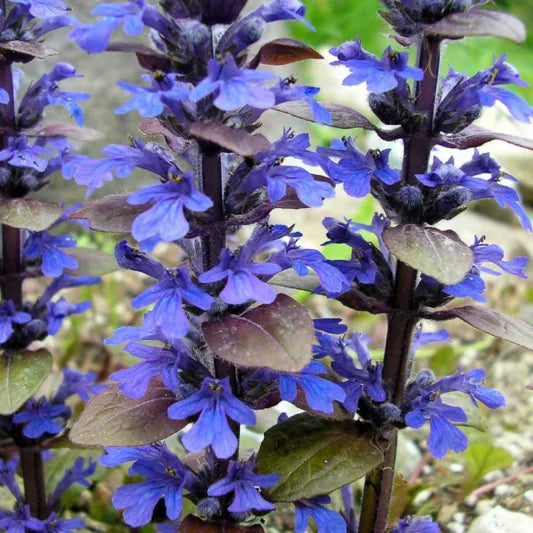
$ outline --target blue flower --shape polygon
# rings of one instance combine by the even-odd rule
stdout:
[[[172,346],[160,347],[129,342],[124,349],[136,357],[143,359],[143,361],[129,368],[119,370],[111,374],[110,378],[120,383],[119,388],[123,393],[132,398],[142,398],[145,394],[150,381],[155,377],[160,376],[163,383],[169,390],[176,390],[180,384],[180,380],[178,376],[178,371],[192,356],[190,349],[183,343],[176,340]]]
[[[8,92],[4,89],[0,88],[0,104],[8,104],[9,102],[9,96]]]
[[[16,457],[6,462],[0,458],[0,486],[5,486],[15,498],[18,503],[22,503],[23,499],[19,486],[16,480],[16,473],[20,458]]]
[[[320,319],[314,319],[313,321],[315,329],[317,332],[317,339],[319,335],[318,331],[332,334],[342,334],[346,332],[349,326],[342,324],[342,319],[338,318],[324,318]]]
[[[51,17],[63,16],[67,10],[69,10],[68,6],[61,0],[8,0],[11,2],[24,5],[28,7],[29,11],[34,17],[39,18],[47,19]]]
[[[480,385],[485,381],[486,375],[484,369],[474,369],[466,372],[459,371],[455,374],[444,378],[436,382],[430,389],[442,393],[454,391],[459,391],[468,395],[476,407],[479,407],[478,402],[479,401],[491,409],[495,409],[506,405],[504,396],[498,390]]]
[[[47,434],[54,435],[60,432],[63,428],[63,424],[59,422],[59,417],[66,415],[69,410],[65,405],[61,404],[53,405],[44,397],[38,400],[30,399],[23,410],[17,413],[12,417],[15,424],[24,424],[23,432],[25,436],[35,439]]]
[[[391,185],[400,181],[400,173],[396,170],[391,168],[388,163],[390,150],[370,150],[365,154],[358,149],[352,139],[346,138],[342,140],[334,140],[330,149],[319,148],[318,153],[327,156],[340,158],[338,163],[329,162],[327,169],[328,175],[337,182],[342,183],[347,194],[359,198],[370,194],[372,179],[377,180],[387,185]]]
[[[31,315],[25,312],[20,311],[16,311],[15,307],[12,301],[8,300],[0,303],[0,343],[4,343],[10,338],[14,331],[12,324],[26,324],[32,319]]]
[[[63,493],[71,486],[76,483],[86,487],[90,485],[86,478],[88,478],[94,474],[96,470],[96,462],[90,459],[87,462],[87,466],[85,466],[85,459],[79,456],[75,461],[72,467],[67,469],[48,498],[48,504],[49,508],[54,508],[58,503]]]
[[[351,73],[343,82],[344,85],[358,85],[366,81],[368,90],[373,93],[383,93],[391,90],[397,87],[397,85],[407,79],[418,81],[423,80],[423,71],[419,68],[408,67],[408,52],[399,52],[394,52],[390,46],[384,52],[380,60],[361,49],[359,58],[343,60],[334,64],[340,63],[349,68]]]
[[[229,56],[222,65],[215,59],[210,59],[208,66],[208,76],[197,85],[192,91],[190,97],[192,101],[197,102],[211,94],[217,93],[213,103],[216,107],[224,111],[234,111],[247,105],[260,109],[267,109],[275,106],[275,98],[271,88],[263,84],[276,78],[273,73],[261,72],[252,69],[238,68],[233,57]]]
[[[438,394],[422,390],[420,394],[411,404],[411,409],[405,414],[405,421],[408,426],[415,428],[419,428],[429,421],[430,427],[430,431],[428,441],[428,448],[430,452],[435,458],[442,459],[450,449],[456,452],[464,451],[467,447],[468,443],[467,437],[451,422],[467,422],[467,417],[465,413],[461,408],[445,404]]]
[[[166,74],[158,72],[153,75],[143,74],[142,78],[152,83],[150,87],[139,87],[129,83],[118,81],[120,87],[133,94],[132,99],[127,103],[116,109],[116,114],[124,114],[136,109],[142,117],[156,117],[162,114],[166,106],[171,110],[176,117],[184,117],[181,102],[188,98],[190,91],[189,86],[185,83],[177,81],[177,74]]]
[[[227,417],[241,424],[254,425],[256,421],[254,412],[232,394],[228,378],[221,380],[207,378],[203,380],[201,389],[189,397],[169,407],[168,414],[171,419],[182,420],[201,412],[198,419],[190,430],[182,437],[182,443],[188,451],[199,452],[208,446],[211,446],[216,456],[223,459],[231,457],[237,448],[238,442],[227,421]]]
[[[28,143],[28,139],[24,134],[17,137],[9,137],[8,142],[8,147],[0,151],[0,161],[7,161],[10,165],[15,167],[30,168],[42,172],[47,168],[48,161],[41,156],[51,155],[51,151],[43,147],[36,142],[31,147]]]
[[[44,523],[44,527],[43,531],[46,533],[69,533],[73,531],[81,529],[85,527],[84,521],[80,519],[68,519],[64,520],[60,519],[56,513],[52,513]]]
[[[48,335],[55,335],[59,330],[64,319],[69,316],[85,312],[92,304],[88,301],[75,304],[69,302],[62,297],[55,302],[47,302],[48,314]]]
[[[7,512],[0,509],[0,529],[4,530],[7,533],[23,533],[28,530],[31,531],[43,531],[44,527],[41,521],[31,516],[30,510],[28,505],[23,506],[17,506],[13,512]]]
[[[220,295],[223,301],[230,304],[241,304],[250,300],[254,300],[261,303],[272,303],[276,297],[276,292],[272,286],[260,280],[256,275],[272,275],[280,271],[281,267],[273,262],[263,263],[253,262],[241,252],[238,256],[227,249],[222,249],[220,256],[220,263],[211,269],[201,274],[198,280],[203,283],[213,283],[227,278],[226,284]]]
[[[311,110],[314,121],[320,124],[331,124],[331,115],[329,111],[313,98],[321,91],[318,87],[294,85],[293,78],[287,78],[280,81],[279,84],[273,87],[276,101],[276,105],[287,101],[302,100],[306,102]]]
[[[368,338],[366,335],[355,333],[348,342],[345,342],[342,350],[337,350],[329,355],[333,356],[332,368],[340,375],[349,379],[341,384],[346,393],[346,397],[344,404],[347,409],[356,412],[360,398],[363,393],[376,402],[383,402],[388,398],[382,380],[382,371],[383,365],[374,363],[371,359],[368,349]],[[348,348],[355,352],[358,358],[361,368],[356,367],[353,359],[345,349]]]
[[[181,267],[164,275],[159,282],[147,289],[132,300],[132,306],[137,309],[144,307],[155,302],[154,308],[147,313],[141,330],[148,333],[154,332],[159,328],[167,338],[172,339],[183,337],[189,330],[188,320],[183,310],[182,304],[183,300],[203,310],[209,310],[214,301],[212,297],[193,284],[186,269]]]
[[[170,37],[169,30],[169,23],[158,11],[143,0],[132,0],[123,4],[109,3],[98,4],[92,11],[93,15],[105,17],[94,24],[83,24],[77,23],[68,37],[76,42],[84,50],[91,53],[99,53],[105,51],[113,31],[121,25],[125,34],[132,37],[140,35],[144,29],[145,25],[151,27],[161,34]]]
[[[71,276],[68,274],[63,274],[58,277],[54,278],[48,285],[42,295],[38,299],[34,307],[38,309],[45,307],[48,302],[60,291],[67,288],[71,288],[86,285],[93,285],[98,284],[102,279],[98,277],[82,276]]]
[[[430,517],[407,517],[400,520],[397,527],[392,529],[391,533],[440,533],[441,529],[437,523],[432,521]]]
[[[314,30],[313,26],[305,19],[306,8],[304,4],[298,0],[271,0],[271,1],[263,4],[255,11],[252,13],[260,16],[267,22],[271,22],[285,20],[296,20],[302,22],[311,29]]]
[[[66,367],[63,370],[63,379],[58,389],[53,395],[52,400],[54,404],[66,402],[64,401],[74,395],[78,395],[83,402],[88,402],[91,394],[95,395],[105,388],[105,385],[95,384],[97,377],[95,372],[82,373]]]
[[[190,481],[192,474],[175,455],[163,444],[138,448],[106,448],[107,455],[101,459],[101,463],[107,466],[116,466],[124,462],[135,460],[133,464],[129,469],[129,476],[143,476],[146,480],[123,486],[118,488],[112,498],[112,503],[116,509],[124,509],[123,518],[130,527],[142,527],[151,521],[154,508],[158,501],[164,497],[167,517],[172,520],[179,518],[182,508],[182,496],[183,490]]]
[[[274,510],[275,506],[263,498],[260,493],[259,488],[267,488],[276,484],[281,477],[277,474],[263,475],[254,473],[256,465],[255,456],[253,456],[244,463],[234,461],[230,461],[228,471],[226,476],[210,486],[208,490],[208,496],[223,496],[232,492],[234,493],[234,498],[228,510],[233,513],[245,513],[252,510],[259,511],[267,511]]]
[[[146,187],[135,192],[128,197],[128,204],[137,205],[155,203],[150,209],[135,218],[132,228],[132,234],[139,241],[149,239],[155,236],[165,241],[174,241],[186,235],[189,230],[189,224],[184,214],[184,209],[195,212],[202,212],[208,210],[213,204],[210,198],[194,188],[194,178],[192,172],[187,172],[178,175],[169,172],[169,180],[163,183]]]
[[[29,232],[29,235],[25,243],[23,251],[26,258],[34,260],[41,259],[41,271],[46,276],[53,277],[57,277],[61,275],[65,269],[73,270],[78,268],[78,261],[73,257],[65,253],[61,248],[72,248],[77,246],[75,239],[68,235],[51,235],[47,230],[39,232]]]
[[[30,127],[36,124],[42,117],[43,109],[48,105],[59,105],[66,108],[79,125],[83,125],[83,113],[77,102],[85,101],[90,98],[90,94],[77,92],[61,91],[58,87],[58,82],[66,79],[82,76],[77,75],[74,67],[67,63],[58,63],[51,72],[44,74],[37,82],[30,86],[23,98],[20,104],[18,114],[18,123],[25,127]]]
[[[428,344],[436,342],[440,343],[442,342],[446,342],[450,340],[450,335],[448,331],[444,329],[439,330],[435,332],[424,332],[422,327],[418,327],[415,331],[412,338],[411,343],[410,354],[414,355],[419,349]]]
[[[306,533],[310,516],[315,521],[318,533],[346,533],[346,523],[344,519],[340,514],[325,507],[332,500],[327,496],[319,496],[314,498],[295,502],[295,533]]]

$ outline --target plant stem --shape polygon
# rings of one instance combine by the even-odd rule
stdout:
[[[22,288],[24,268],[22,257],[22,230],[8,226],[2,225],[1,231],[2,237],[2,255],[0,288],[3,300],[11,300],[18,310],[23,306],[23,295]],[[46,519],[48,515],[44,477],[43,461],[40,446],[30,439],[23,437],[17,444],[19,448],[25,493],[25,499],[30,508],[31,514],[40,519]],[[8,145],[9,137],[16,134],[16,116],[12,69],[11,62],[4,58],[0,62],[0,86],[9,94],[9,103],[5,105],[5,111],[0,120],[0,147],[4,150]],[[2,25],[7,11],[6,0],[0,0],[0,8],[2,12]]]
[[[418,319],[417,312],[413,298],[419,272],[398,260],[396,272],[392,306],[393,311],[388,314],[388,327],[384,358],[383,379],[388,391],[388,398],[397,405],[401,407],[409,371],[411,338]],[[440,62],[440,40],[429,37],[420,41],[418,49],[417,66],[424,71],[424,79],[415,85],[415,102],[416,110],[427,115],[422,128],[405,140],[402,173],[404,183],[411,184],[416,183],[416,174],[421,174],[427,171],[431,153],[439,68]],[[389,440],[382,465],[367,476],[365,483],[359,533],[381,533],[386,530],[394,480],[397,442],[397,430]]]

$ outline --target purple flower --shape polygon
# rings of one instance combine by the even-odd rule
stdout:
[[[80,519],[68,519],[64,520],[60,519],[56,513],[52,513],[44,523],[44,527],[43,531],[46,533],[69,533],[73,531],[81,529],[85,527],[84,521]]]
[[[450,449],[456,452],[464,451],[467,447],[468,443],[467,437],[451,422],[467,422],[467,417],[465,413],[461,408],[445,404],[437,393],[430,392],[421,390],[419,396],[411,403],[411,407],[405,416],[405,421],[408,426],[415,428],[421,428],[428,420],[430,425],[430,432],[428,442],[428,448],[430,452],[435,458],[442,459]]]
[[[394,52],[390,46],[384,51],[380,60],[361,49],[357,55],[357,40],[350,53],[357,57],[354,59],[348,59],[335,62],[334,64],[342,64],[348,68],[351,73],[343,82],[344,85],[358,85],[366,81],[368,90],[373,93],[381,93],[389,91],[397,87],[399,83],[407,79],[418,81],[423,80],[423,72],[421,69],[408,66],[408,52]],[[339,49],[335,49],[339,54]]]
[[[48,314],[48,335],[55,335],[59,330],[64,319],[69,316],[85,312],[92,304],[88,301],[75,304],[69,302],[62,297],[55,302],[47,302]]]
[[[24,410],[20,411],[13,416],[14,423],[19,424],[24,424],[23,434],[29,438],[36,439],[46,434],[54,435],[60,432],[63,428],[63,423],[59,423],[59,417],[66,415],[69,410],[62,404],[53,405],[44,397],[38,400],[30,399],[25,406]]]
[[[435,383],[430,389],[442,393],[454,391],[459,391],[468,395],[476,407],[479,407],[478,402],[479,401],[491,409],[495,409],[503,406],[506,404],[504,396],[498,390],[480,385],[485,381],[486,375],[484,369],[474,369],[469,371],[465,372],[459,370],[456,374],[444,378]]]
[[[28,7],[29,11],[34,17],[46,19],[64,15],[69,8],[62,0],[8,0],[11,2],[24,5]]]
[[[158,11],[143,0],[132,0],[126,3],[103,3],[98,5],[92,10],[92,14],[105,17],[94,24],[76,24],[74,28],[68,37],[76,42],[84,50],[91,53],[99,53],[105,51],[113,31],[121,25],[125,34],[132,37],[140,35],[144,29],[145,25],[170,38],[169,29],[169,23]]]
[[[88,478],[94,474],[96,470],[96,462],[90,459],[87,462],[87,466],[84,465],[85,461],[83,457],[78,457],[71,468],[66,469],[62,477],[58,482],[48,499],[48,504],[49,508],[55,508],[64,492],[71,486],[76,483],[78,483],[85,487],[89,487],[89,483],[86,478]]]
[[[407,517],[400,520],[397,527],[392,529],[391,533],[440,533],[441,530],[438,524],[432,521],[430,517],[419,517],[415,518],[411,517]]]
[[[374,363],[371,359],[368,349],[368,336],[356,332],[347,343],[344,343],[343,350],[338,350],[330,354],[334,358],[331,367],[340,375],[349,379],[341,384],[346,393],[346,397],[344,404],[347,409],[356,412],[360,398],[363,393],[376,402],[383,402],[388,398],[382,380],[382,371],[383,365]],[[359,361],[361,368],[356,367],[353,359],[345,349],[348,348],[355,352]]]
[[[446,342],[450,340],[450,335],[448,331],[444,329],[439,330],[435,332],[423,332],[422,327],[418,327],[415,331],[412,338],[410,352],[413,355],[421,348],[426,345],[432,343],[436,342],[440,343],[442,342]]]
[[[306,102],[311,110],[314,121],[320,124],[331,124],[331,115],[329,111],[313,98],[321,91],[318,87],[294,85],[293,78],[287,78],[280,81],[279,84],[274,86],[273,89],[275,96],[275,105],[285,102],[297,100],[302,100]]]
[[[83,125],[83,113],[81,109],[78,105],[78,102],[84,101],[90,98],[90,94],[65,91],[61,91],[58,87],[58,82],[67,79],[81,76],[77,75],[74,67],[67,63],[58,63],[51,72],[43,75],[36,83],[32,84],[24,96],[20,104],[18,112],[18,124],[24,127],[30,127],[36,124],[42,117],[43,109],[48,105],[60,105],[68,110],[79,126]]]
[[[189,97],[190,90],[188,84],[176,80],[177,74],[167,74],[160,72],[156,72],[153,76],[146,74],[142,75],[143,79],[151,83],[151,87],[139,87],[129,83],[118,81],[119,86],[133,95],[129,102],[116,109],[116,114],[124,114],[136,109],[142,117],[156,117],[162,114],[167,106],[177,117],[184,117],[181,102]]]
[[[202,212],[208,210],[213,204],[210,198],[194,188],[194,177],[190,171],[179,175],[169,172],[169,180],[163,183],[146,187],[135,192],[129,196],[128,203],[132,205],[154,204],[151,208],[137,216],[132,227],[132,234],[137,240],[141,241],[155,237],[165,241],[174,241],[186,235],[189,230],[189,224],[184,214],[184,209],[195,212]]]
[[[25,312],[20,311],[16,311],[15,307],[12,301],[8,300],[6,301],[0,302],[0,343],[4,343],[10,338],[14,331],[12,324],[26,324],[32,319],[31,315]]]
[[[41,156],[51,155],[50,150],[46,149],[36,142],[31,147],[28,143],[28,139],[24,134],[17,137],[9,137],[8,147],[0,151],[0,161],[7,161],[11,166],[34,169],[42,173],[47,167],[48,161]]]
[[[281,477],[277,474],[263,475],[254,473],[255,467],[255,456],[253,456],[244,463],[234,461],[230,461],[227,475],[209,487],[208,492],[208,496],[222,496],[232,492],[234,493],[234,498],[228,510],[233,513],[245,513],[252,510],[259,511],[267,511],[274,510],[275,506],[271,503],[267,501],[261,496],[259,488],[267,488],[276,484]]]
[[[143,359],[143,361],[129,368],[119,370],[111,374],[110,378],[120,383],[119,388],[123,393],[132,398],[142,398],[145,394],[150,381],[155,377],[160,376],[163,383],[169,390],[176,390],[180,384],[178,374],[179,368],[192,358],[192,353],[186,344],[175,340],[173,345],[161,347],[129,342],[124,349],[136,357]]]
[[[209,310],[214,301],[212,297],[194,285],[190,279],[186,268],[180,267],[174,271],[166,273],[159,282],[147,289],[132,300],[132,305],[136,310],[155,302],[154,308],[145,315],[142,331],[149,333],[154,332],[158,327],[167,338],[172,339],[183,337],[189,329],[188,320],[182,306],[183,300],[203,310]]]
[[[16,480],[16,473],[20,458],[16,457],[6,462],[0,458],[0,486],[5,486],[15,498],[18,503],[22,503],[23,499],[19,486]]]
[[[313,321],[316,332],[317,330],[317,339],[320,334],[318,332],[323,332],[333,334],[342,334],[346,332],[349,327],[342,323],[342,319],[338,318],[323,318],[321,319],[314,319]]]
[[[199,418],[190,430],[182,437],[182,443],[188,451],[199,452],[210,445],[218,458],[230,458],[238,447],[237,439],[231,430],[227,420],[228,417],[241,424],[254,425],[256,421],[255,415],[253,411],[233,395],[228,377],[222,380],[206,378],[203,382],[200,390],[189,397],[169,407],[168,414],[171,419],[183,420],[200,412]]]
[[[343,183],[345,191],[351,196],[359,198],[368,195],[371,189],[371,183],[373,179],[388,185],[392,185],[400,180],[400,172],[391,168],[388,164],[390,149],[382,151],[378,150],[370,150],[365,154],[358,149],[352,139],[346,138],[342,140],[335,138],[330,149],[320,148],[318,151],[321,155],[340,158],[338,163],[329,162],[327,169],[328,175],[337,182]]]
[[[172,520],[179,518],[182,508],[182,498],[183,488],[187,486],[192,475],[175,454],[174,454],[163,444],[138,448],[106,448],[107,455],[100,460],[106,466],[116,466],[124,462],[135,461],[128,471],[130,476],[143,476],[146,480],[123,486],[118,488],[112,498],[112,503],[116,509],[124,509],[123,518],[130,527],[139,527],[147,524],[151,521],[154,508],[158,501],[164,497],[167,517]]]
[[[75,239],[69,235],[51,235],[47,230],[39,232],[30,232],[24,246],[24,254],[26,258],[34,260],[41,259],[41,271],[46,276],[53,277],[57,277],[61,275],[65,269],[73,270],[78,268],[78,261],[64,252],[62,248],[72,248],[77,246]]]
[[[306,8],[304,4],[298,0],[271,0],[271,1],[263,4],[255,11],[252,13],[260,16],[267,22],[271,22],[283,20],[296,20],[302,22],[311,29],[314,30],[313,26],[305,19]]]
[[[230,304],[241,304],[250,300],[254,300],[261,303],[272,303],[276,297],[276,292],[272,286],[260,280],[256,275],[266,275],[270,276],[280,271],[281,267],[273,262],[263,263],[253,262],[243,253],[236,255],[227,249],[222,249],[220,256],[220,263],[211,269],[201,274],[198,280],[203,283],[213,283],[227,278],[226,284],[220,295],[223,301]]]
[[[325,507],[332,500],[327,496],[319,496],[314,498],[306,500],[302,500],[295,502],[295,533],[306,533],[310,516],[315,521],[318,533],[346,533],[346,523],[344,519],[340,514]]]
[[[23,506],[17,506],[13,512],[7,512],[0,509],[0,529],[4,530],[7,533],[23,533],[28,530],[31,531],[44,531],[44,524],[39,520],[31,516],[30,510],[28,505]]]
[[[260,109],[269,109],[275,105],[275,98],[271,88],[263,84],[276,78],[273,73],[261,72],[252,69],[238,68],[233,57],[229,56],[222,65],[215,59],[210,59],[208,66],[208,76],[193,89],[190,95],[192,101],[197,102],[211,94],[217,93],[213,103],[216,107],[224,111],[234,111],[247,105]]]
[[[63,370],[63,380],[52,398],[53,403],[63,403],[67,399],[74,395],[78,395],[83,402],[88,402],[91,394],[95,395],[105,388],[105,385],[95,384],[97,377],[96,373],[92,372],[89,372],[85,374],[66,367]]]

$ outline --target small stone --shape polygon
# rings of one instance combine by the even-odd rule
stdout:
[[[462,464],[458,463],[452,463],[449,467],[452,473],[457,474],[461,473],[464,471],[464,467]]]
[[[533,518],[523,513],[509,511],[501,506],[496,506],[486,513],[475,519],[468,530],[468,533],[517,533],[529,531],[533,531]]]
[[[447,531],[451,533],[465,533],[466,529],[465,525],[456,522],[452,522],[447,525]]]
[[[483,500],[479,501],[475,508],[475,513],[478,515],[482,516],[488,514],[494,507],[494,501],[492,500]]]
[[[467,506],[472,508],[475,507],[478,502],[478,497],[473,494],[470,494],[464,501],[464,502]]]
[[[454,514],[453,517],[454,522],[461,524],[462,524],[465,522],[466,514],[463,512],[458,512]]]
[[[433,493],[433,489],[427,489],[421,491],[414,496],[413,503],[414,507],[418,508],[419,507],[430,499]]]
[[[524,497],[529,503],[533,504],[533,490],[529,490],[524,493]]]
[[[514,493],[513,487],[509,485],[503,484],[504,485],[500,485],[495,488],[494,493],[496,496],[503,497],[509,496]]]

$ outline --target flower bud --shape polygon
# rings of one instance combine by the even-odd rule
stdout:
[[[235,21],[246,4],[248,0],[225,0],[222,2],[219,0],[199,0],[200,8],[200,15],[202,22],[209,25],[220,24],[230,24]]]
[[[407,211],[413,211],[423,206],[424,200],[424,196],[422,192],[418,187],[414,186],[404,186],[398,193],[398,199],[399,201]]]
[[[458,186],[441,193],[437,198],[437,208],[440,213],[446,213],[455,209],[459,208],[469,202],[472,198],[472,194],[470,190],[462,186]]]
[[[384,424],[394,424],[402,421],[402,414],[401,409],[397,406],[388,402],[377,406],[374,416],[376,422],[381,425]]]
[[[222,54],[229,52],[236,55],[256,42],[260,39],[266,26],[265,20],[259,16],[248,16],[234,24],[222,37],[218,45],[218,53]]]
[[[180,39],[180,44],[187,52],[189,56],[199,57],[204,54],[211,41],[211,34],[207,26],[195,20],[188,20],[181,26]]]
[[[212,520],[217,518],[221,512],[221,508],[219,500],[215,498],[205,498],[198,503],[197,508],[199,514],[204,518],[208,520]]]
[[[421,388],[426,388],[434,383],[436,378],[435,374],[429,369],[422,369],[416,376],[414,381],[417,386]]]

